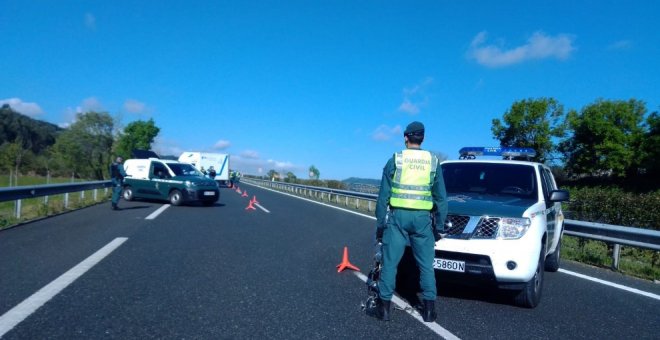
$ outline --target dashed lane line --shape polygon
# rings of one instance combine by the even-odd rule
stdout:
[[[172,205],[169,204],[165,204],[145,218],[147,220],[152,220],[156,218],[158,216],[164,211]]]
[[[121,237],[115,239],[93,254],[29,297],[1,316],[0,317],[0,338],[33,313],[60,292],[98,263],[125,242],[128,238]]]

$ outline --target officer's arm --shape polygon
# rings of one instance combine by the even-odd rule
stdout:
[[[378,198],[376,204],[376,208],[375,213],[377,221],[377,228],[381,229],[385,227],[385,220],[388,208],[391,193],[392,179],[395,168],[393,158],[389,159],[384,168],[383,171]]]
[[[127,176],[127,175],[125,171],[124,165],[119,163],[117,167],[119,172],[122,177],[122,178]]]
[[[438,165],[436,175],[433,183],[432,190],[433,199],[436,209],[436,220],[438,224],[440,230],[444,229],[444,224],[448,211],[448,206],[446,189],[442,172],[440,165]]]

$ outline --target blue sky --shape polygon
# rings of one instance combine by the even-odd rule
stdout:
[[[161,130],[153,149],[162,154],[180,154],[183,150],[230,153],[232,167],[245,173],[260,174],[272,169],[306,178],[310,164],[319,168],[322,179],[343,179],[353,176],[379,179],[386,159],[403,146],[402,131],[414,119],[426,124],[426,140],[422,147],[456,159],[461,146],[497,146],[490,130],[492,118],[501,118],[515,100],[553,96],[568,109],[580,109],[600,98],[616,100],[638,99],[645,101],[650,112],[659,110],[660,58],[660,5],[653,1],[197,1],[39,1],[5,0],[0,1],[0,103],[7,103],[23,114],[64,126],[73,122],[76,112],[107,111],[123,124],[152,118]]]

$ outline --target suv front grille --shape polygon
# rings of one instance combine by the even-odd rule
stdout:
[[[445,232],[447,238],[469,239],[473,238],[478,239],[494,239],[497,235],[499,222],[500,218],[485,217],[477,216],[457,215],[449,214],[445,223]],[[471,219],[479,219],[479,220],[474,230],[468,229],[467,233],[465,230]]]
[[[462,234],[464,229],[470,220],[470,216],[460,215],[448,215],[447,220],[445,224],[445,232],[449,235],[458,235]]]
[[[473,234],[473,238],[490,239],[496,237],[498,229],[499,218],[491,218],[483,217],[480,221],[474,233]]]

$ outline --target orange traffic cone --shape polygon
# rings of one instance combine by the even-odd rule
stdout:
[[[242,196],[243,197],[248,197],[247,191],[245,190],[244,189]]]
[[[251,201],[253,204],[257,204],[259,203],[256,198],[257,197],[253,195],[253,197]]]
[[[253,206],[253,202],[251,201],[250,200],[248,206],[244,209],[247,210],[255,210],[257,209]]]
[[[346,246],[344,248],[342,264],[341,262],[337,267],[338,268],[337,272],[340,272],[347,268],[353,270],[360,271],[360,269],[349,262],[348,255],[348,250]]]

